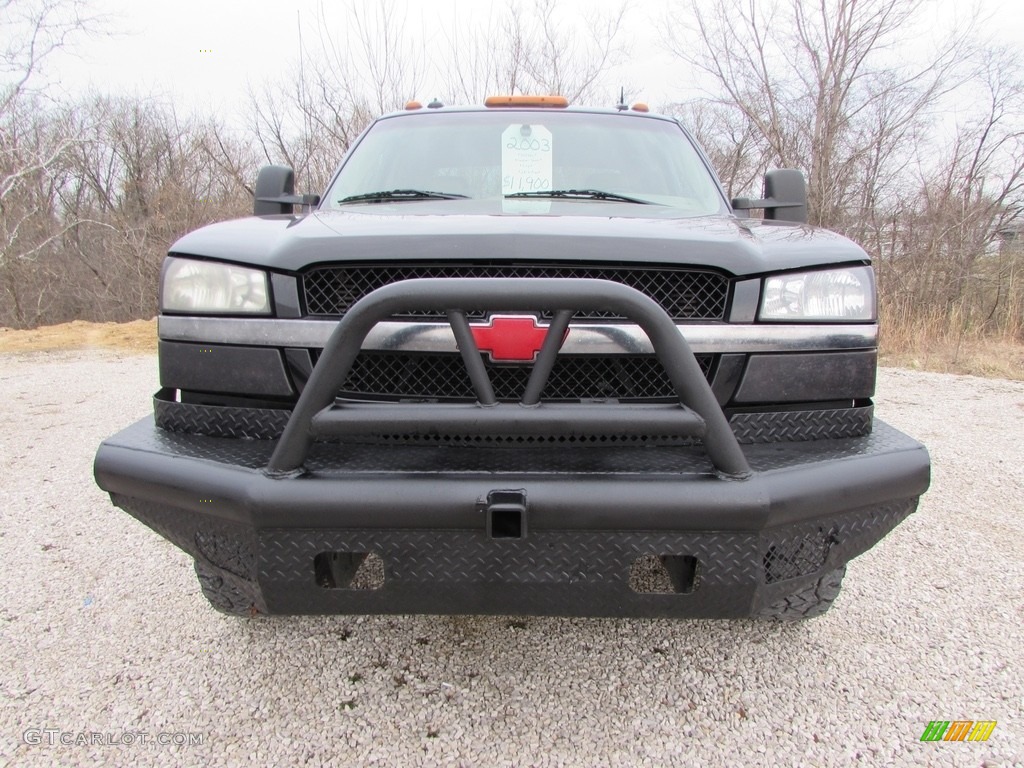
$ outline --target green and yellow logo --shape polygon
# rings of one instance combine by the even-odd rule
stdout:
[[[920,739],[922,741],[987,741],[997,725],[997,721],[930,721]]]

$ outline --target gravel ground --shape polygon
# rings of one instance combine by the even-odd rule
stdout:
[[[201,599],[188,557],[111,505],[91,480],[95,446],[110,433],[147,414],[157,375],[155,357],[93,352],[0,355],[0,670],[0,766],[37,764],[230,765],[847,765],[1024,765],[1024,383],[885,369],[880,376],[878,414],[930,446],[935,479],[918,512],[876,548],[850,565],[843,593],[827,616],[797,625],[733,621],[649,621],[423,617],[231,619],[215,612]],[[925,724],[936,719],[998,720],[987,743],[920,743]],[[137,733],[198,734],[198,745],[59,744],[60,740],[129,739]]]

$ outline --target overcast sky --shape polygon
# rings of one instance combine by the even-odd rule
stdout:
[[[78,41],[73,55],[53,60],[49,74],[62,90],[152,94],[172,99],[180,106],[204,112],[237,113],[244,107],[246,86],[284,75],[299,55],[298,18],[302,18],[308,50],[319,0],[176,0],[172,2],[140,2],[136,0],[93,0],[91,7],[108,12],[115,35]],[[635,3],[627,20],[626,34],[633,44],[631,57],[608,78],[609,82],[635,86],[639,98],[655,106],[681,98],[686,85],[677,81],[679,66],[659,43],[658,21],[670,0],[645,0]],[[430,39],[447,25],[465,24],[467,14],[486,15],[490,6],[499,15],[507,3],[479,0],[410,0],[406,31],[421,31]],[[1020,0],[979,0],[985,34],[1024,50],[1024,15]],[[956,0],[940,0],[933,12],[936,29],[965,4]],[[617,7],[618,0],[559,0],[560,8]],[[351,2],[325,2],[333,24],[342,24]],[[909,40],[908,48],[916,46],[926,56],[927,41]],[[423,83],[428,92],[416,94],[425,101],[434,96],[429,82]]]

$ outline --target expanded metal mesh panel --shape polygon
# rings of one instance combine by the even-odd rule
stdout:
[[[460,354],[446,353],[398,353],[362,351],[357,359],[338,396],[357,399],[403,399],[476,400],[474,390]],[[609,399],[628,400],[677,399],[671,384],[660,363],[652,356],[577,356],[561,355],[556,362],[542,396],[546,401],[568,401]],[[497,365],[483,359],[497,399],[504,401],[520,401],[532,369],[529,365]],[[698,355],[697,359],[706,377],[710,375],[714,357],[710,355]]]
[[[585,278],[610,280],[637,289],[659,303],[673,320],[724,320],[728,294],[728,278],[715,272],[669,267],[624,267],[601,265],[501,264],[454,264],[414,264],[398,266],[340,265],[316,267],[307,272],[302,279],[307,314],[317,316],[341,316],[361,298],[379,287],[405,279],[470,277],[505,278]],[[623,319],[612,312],[579,312],[576,319]],[[411,312],[395,316],[399,319],[443,318],[443,313],[427,312]],[[471,310],[470,317],[481,318],[485,313]]]
[[[803,535],[781,540],[767,548],[764,557],[764,566],[766,582],[771,583],[782,580],[811,574],[819,570],[824,564],[835,535],[822,529],[807,532]]]

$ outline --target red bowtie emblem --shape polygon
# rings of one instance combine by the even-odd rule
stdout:
[[[533,362],[540,351],[550,326],[541,326],[534,316],[492,316],[486,324],[471,324],[471,332],[480,351],[488,353],[492,360],[498,362]]]

